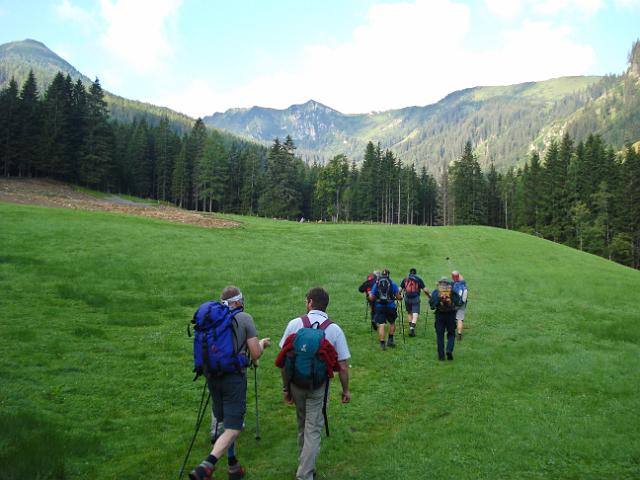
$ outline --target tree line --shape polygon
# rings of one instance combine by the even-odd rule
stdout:
[[[143,116],[127,123],[112,121],[98,79],[87,89],[81,81],[74,82],[59,72],[41,95],[31,72],[20,89],[13,79],[0,93],[0,170],[4,176],[49,177],[98,189],[172,202],[186,209],[294,219],[441,225],[474,224],[521,230],[616,260],[636,268],[640,267],[640,157],[630,146],[619,155],[596,134],[576,145],[568,135],[548,146],[543,161],[535,151],[523,166],[499,173],[492,163],[484,173],[469,141],[458,160],[443,166],[437,179],[423,167],[419,172],[392,153],[369,141],[360,165],[340,154],[325,163],[307,162],[296,156],[296,147],[290,136],[267,147],[240,140],[207,128],[199,118],[188,131],[179,134],[166,117],[152,125]]]
[[[527,162],[520,168],[511,168],[505,173],[498,173],[492,164],[485,176],[472,149],[471,143],[467,143],[460,158],[449,167],[440,185],[443,210],[443,224],[480,224],[519,230],[605,257],[635,268],[640,268],[640,152],[629,144],[622,152],[617,152],[597,135],[590,134],[585,141],[576,144],[567,133],[560,141],[551,141],[546,150],[542,161],[538,152],[532,152]]]

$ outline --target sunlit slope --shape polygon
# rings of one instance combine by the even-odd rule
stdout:
[[[640,444],[638,424],[640,372],[640,329],[637,310],[640,273],[605,260],[523,234],[484,227],[429,228],[405,226],[308,224],[246,218],[241,228],[213,230],[109,214],[0,204],[0,405],[1,466],[9,479],[39,472],[42,478],[88,478],[176,477],[191,435],[202,384],[192,382],[190,342],[185,328],[197,305],[231,283],[242,288],[261,335],[278,341],[287,321],[303,312],[306,289],[321,284],[331,292],[330,316],[344,327],[351,349],[352,404],[339,405],[339,385],[334,385],[330,407],[331,437],[324,439],[318,466],[319,478],[347,479],[500,478],[637,478]],[[421,316],[417,337],[403,340],[399,322],[396,349],[382,352],[369,331],[363,299],[356,289],[368,271],[388,267],[396,281],[413,266],[429,285],[455,268],[464,273],[470,288],[466,338],[456,346],[454,362],[437,362],[431,314]],[[282,405],[279,373],[273,366],[277,347],[266,352],[259,373],[261,442],[256,442],[252,372],[249,378],[249,408],[238,454],[253,478],[278,479],[291,477],[296,465],[294,412]],[[209,446],[204,432],[195,446],[190,465],[199,462]]]

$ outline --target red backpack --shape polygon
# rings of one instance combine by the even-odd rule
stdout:
[[[414,277],[410,276],[405,279],[404,285],[404,289],[407,294],[412,294],[409,296],[414,296],[418,294],[419,294],[419,286],[417,281]]]

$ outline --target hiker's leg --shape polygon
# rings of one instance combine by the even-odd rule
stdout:
[[[379,336],[379,340],[380,342],[384,342],[385,336],[385,328],[386,319],[383,311],[379,310],[376,310],[374,318],[375,323],[377,323],[378,332]]]
[[[243,427],[246,410],[246,398],[247,380],[245,375],[241,374],[231,374],[222,376],[218,381],[220,387],[222,392],[222,412],[216,411],[216,418],[220,421],[224,422],[225,430],[219,437],[214,444],[211,454],[218,458],[225,453],[230,446],[235,442]]]
[[[231,445],[235,442],[239,435],[241,431],[236,429],[226,428],[224,432],[219,436],[214,445],[211,454],[217,458],[221,458],[226,452]]]
[[[457,329],[457,333],[461,335],[463,331],[463,325],[465,314],[465,308],[464,306],[459,309],[456,312]]]
[[[455,321],[455,312],[451,312],[447,317],[446,323],[447,335],[447,352],[453,352],[454,348],[456,331],[455,330],[456,326]]]
[[[444,338],[445,324],[442,320],[438,318],[438,314],[436,314],[435,327],[436,333],[437,347],[438,357],[443,360],[445,355],[444,350]]]
[[[299,459],[299,464],[296,476],[296,480],[312,480],[314,475],[316,460],[320,450],[320,446],[322,430],[324,426],[324,419],[322,411],[324,401],[325,385],[315,390],[309,391],[306,396],[306,415],[304,429],[304,444]]]
[[[298,454],[301,454],[304,444],[304,431],[306,419],[306,404],[307,390],[298,387],[294,384],[290,384],[290,393],[296,406],[297,426],[297,436]]]

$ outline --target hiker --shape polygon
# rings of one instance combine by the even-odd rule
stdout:
[[[374,306],[375,302],[370,299],[370,292],[374,285],[377,281],[380,275],[380,271],[375,271],[372,273],[368,274],[364,282],[358,287],[358,291],[365,294],[365,302],[367,302],[369,308],[372,330],[377,330],[377,325],[374,321]]]
[[[395,329],[395,322],[397,318],[397,310],[395,300],[401,300],[400,290],[398,286],[390,277],[390,273],[388,269],[383,269],[379,279],[373,286],[369,296],[370,301],[374,302],[374,321],[377,325],[381,349],[384,350],[388,347],[395,347],[394,337]],[[385,323],[389,322],[389,330],[388,339],[385,345]]]
[[[459,305],[456,308],[456,318],[457,340],[461,342],[463,335],[463,326],[468,295],[468,290],[466,284],[466,282],[461,274],[457,271],[454,271],[450,274],[453,281],[453,289],[457,296]]]
[[[334,371],[338,372],[342,390],[342,403],[350,402],[348,362],[350,354],[343,330],[329,319],[326,312],[329,301],[329,294],[323,288],[317,287],[309,290],[306,295],[306,306],[307,314],[289,321],[280,343],[281,350],[276,361],[276,366],[280,367],[283,381],[283,399],[286,404],[295,404],[297,417],[298,468],[296,474],[296,480],[312,480],[315,476],[315,464],[320,449],[321,433],[324,424],[328,436],[328,425],[326,417],[326,406],[328,399],[329,381]],[[311,344],[315,345],[315,349],[306,347]]]
[[[240,290],[234,286],[228,286],[223,289],[220,302],[206,302],[200,306],[194,315],[195,330],[194,345],[195,372],[205,376],[212,401],[213,416],[219,421],[224,423],[224,432],[214,439],[210,455],[191,471],[188,477],[192,480],[211,480],[217,461],[227,452],[229,480],[242,479],[246,471],[237,460],[235,453],[235,442],[243,427],[246,410],[246,395],[247,385],[246,368],[251,360],[256,367],[259,358],[270,343],[269,337],[258,340],[255,325],[251,316],[244,311],[244,298]]]
[[[436,332],[438,359],[442,362],[445,358],[444,337],[445,329],[447,333],[446,359],[453,360],[453,354],[455,339],[455,324],[456,312],[453,298],[453,284],[445,277],[441,277],[437,283],[437,287],[431,294],[429,302],[431,309],[435,310],[435,320],[434,325]]]
[[[416,268],[411,268],[408,276],[403,279],[400,285],[401,290],[404,292],[404,300],[409,322],[409,337],[415,337],[416,333],[416,326],[420,311],[420,294],[422,290],[429,297],[429,291],[427,290],[423,280],[416,274]]]

